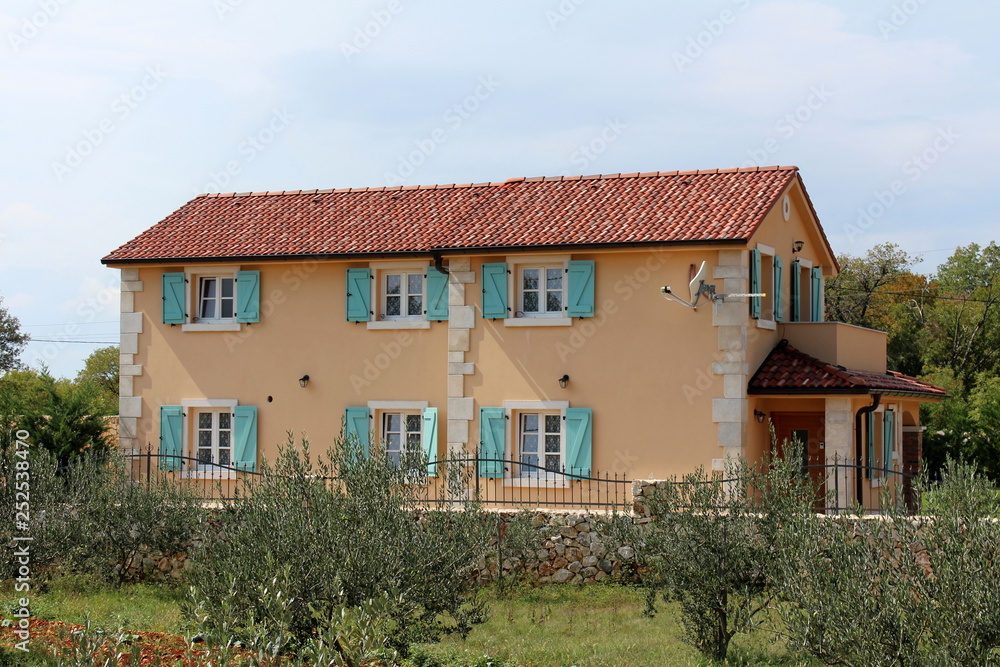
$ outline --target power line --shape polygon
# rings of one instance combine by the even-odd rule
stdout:
[[[857,295],[893,295],[917,298],[947,300],[980,303],[996,303],[998,300],[989,300],[959,297],[954,297],[908,292],[874,291],[870,292],[860,291],[847,292],[834,288],[826,291],[846,296]]]
[[[28,341],[30,343],[70,343],[89,344],[112,345],[118,345],[120,341],[96,341],[74,340],[62,340],[38,338],[33,338]]]
[[[105,324],[118,323],[120,320],[110,320],[106,321],[82,322],[71,322],[61,323],[43,324],[21,325],[24,328],[56,327],[57,326],[86,326],[100,324]]]

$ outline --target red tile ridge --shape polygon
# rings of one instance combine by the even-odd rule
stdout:
[[[522,182],[526,180],[526,177],[522,176],[520,177],[512,177],[505,180],[504,183],[515,183]]]

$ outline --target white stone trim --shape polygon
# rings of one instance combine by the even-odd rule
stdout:
[[[183,332],[240,331],[242,327],[240,323],[234,321],[232,322],[202,323],[187,323],[180,325]]]
[[[181,403],[182,409],[186,411],[190,408],[232,408],[238,406],[238,401],[234,399],[182,399]]]
[[[504,401],[503,406],[509,418],[510,413],[515,410],[566,410],[570,405],[569,401],[521,401],[516,400],[512,401]]]
[[[142,398],[135,396],[134,378],[143,374],[142,366],[134,363],[139,348],[139,337],[143,330],[143,316],[141,312],[135,312],[134,292],[143,292],[143,282],[139,280],[139,268],[122,268],[120,272],[120,302],[119,387],[119,412],[118,440],[120,448],[127,451],[135,449],[137,445],[137,429],[139,421],[142,417]]]
[[[532,317],[510,318],[505,318],[503,321],[505,326],[512,327],[530,327],[553,326],[572,326],[572,318],[568,317],[552,316],[530,316]]]
[[[430,320],[417,320],[381,320],[369,321],[366,323],[367,329],[372,330],[407,329],[410,330],[429,329],[431,324]]]

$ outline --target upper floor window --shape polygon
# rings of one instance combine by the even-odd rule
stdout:
[[[750,293],[763,295],[750,298],[750,316],[757,319],[759,327],[775,329],[776,323],[784,320],[783,262],[781,257],[776,255],[774,248],[758,243],[756,248],[750,251]]]
[[[237,267],[194,267],[182,272],[169,272],[162,274],[162,320],[164,324],[181,324],[184,331],[236,331],[244,323],[255,323],[260,321],[260,272],[241,270]]]
[[[573,317],[591,317],[595,315],[595,263],[591,260],[569,260],[568,256],[513,256],[506,262],[491,262],[482,264],[482,317],[489,319],[503,319],[506,326],[571,325]]]
[[[366,268],[349,268],[346,272],[346,320],[352,322],[366,322],[369,329],[402,328],[429,328],[431,322],[448,320],[449,302],[448,274],[439,271],[425,261],[421,262],[373,262]]]

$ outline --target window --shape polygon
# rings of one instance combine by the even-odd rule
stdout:
[[[163,470],[181,471],[182,475],[191,477],[210,476],[217,479],[234,478],[236,470],[255,471],[257,455],[257,407],[240,405],[234,399],[185,399],[181,405],[160,406],[160,428],[159,467]]]
[[[790,277],[791,299],[791,322],[811,321],[812,317],[811,292],[811,273],[812,265],[809,260],[799,259],[791,263]]]
[[[519,312],[525,317],[553,316],[564,317],[565,274],[566,270],[563,266],[526,266],[520,268]]]
[[[547,471],[563,472],[562,416],[557,412],[520,412],[517,441],[518,456],[517,461],[521,464],[519,472],[521,477],[535,477]]]
[[[751,250],[750,283],[750,292],[764,296],[750,298],[750,316],[758,320],[758,327],[771,329],[775,329],[775,322],[781,315],[781,286],[782,262],[780,257],[776,257],[774,248],[757,243],[757,248]]]
[[[233,321],[235,317],[235,277],[213,277],[199,277],[197,316],[195,322],[212,322]]]
[[[478,452],[478,476],[489,478],[505,478],[510,485],[518,485],[524,480],[546,479],[568,484],[573,478],[590,477],[592,456],[592,409],[570,407],[567,401],[506,401],[503,407],[484,407],[479,410],[480,441]]]
[[[369,329],[430,328],[430,321],[444,321],[448,320],[449,302],[448,274],[440,272],[425,261],[408,263],[392,262],[373,262],[366,268],[349,268],[346,274],[346,319],[350,322],[366,322]]]
[[[420,451],[423,419],[422,414],[415,412],[387,412],[382,412],[382,423],[381,440],[384,445],[387,458],[396,466],[400,465],[401,460],[406,458],[404,454],[411,456]]]
[[[162,320],[164,324],[181,324],[183,331],[238,331],[241,325],[260,322],[260,272],[240,270],[236,267],[200,267],[180,272],[162,273]]]
[[[196,430],[194,442],[194,457],[199,463],[199,469],[210,469],[210,464],[217,464],[223,466],[230,466],[232,462],[232,413],[228,410],[200,410],[194,411],[195,426]]]
[[[344,414],[344,439],[358,444],[362,456],[369,457],[374,442],[391,462],[398,466],[409,454],[422,453],[427,463],[427,476],[437,476],[436,463],[438,459],[438,411],[423,401],[370,401],[366,407],[347,407]],[[373,423],[377,425],[377,429],[372,427]]]
[[[595,263],[591,260],[569,260],[567,256],[516,256],[507,258],[508,262],[483,263],[482,268],[482,317],[489,319],[503,319],[505,326],[570,326],[574,317],[592,317],[595,313]]]

